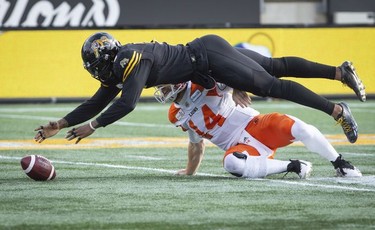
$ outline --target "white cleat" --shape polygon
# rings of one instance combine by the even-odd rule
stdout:
[[[339,177],[362,177],[362,174],[359,169],[358,169],[349,162],[343,159],[342,160],[342,155],[340,154],[335,161],[331,161],[336,171],[336,175]]]
[[[336,169],[336,175],[339,177],[362,177],[362,174],[359,169],[358,169],[354,166],[353,166],[354,168],[353,169],[349,168],[345,168],[339,169],[341,168]]]
[[[302,160],[289,160],[292,162],[288,164],[287,168],[287,172],[295,172],[300,178],[301,179],[305,179],[309,177],[310,177],[312,170],[312,163]]]

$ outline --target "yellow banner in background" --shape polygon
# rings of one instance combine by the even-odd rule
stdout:
[[[95,93],[99,85],[83,68],[81,57],[81,47],[85,39],[96,31],[92,30],[77,30],[67,31],[63,30],[47,31],[12,31],[0,33],[0,98],[35,97],[89,97]],[[147,42],[153,40],[175,44],[184,44],[198,37],[208,34],[216,34],[224,38],[233,45],[243,42],[250,42],[255,45],[263,45],[270,49],[274,57],[289,56],[298,56],[313,61],[330,65],[338,66],[345,60],[351,60],[354,64],[358,73],[366,85],[367,94],[375,94],[375,28],[273,28],[271,29],[165,29],[143,30],[106,30],[123,44],[133,42]],[[353,94],[351,90],[342,86],[340,82],[318,79],[297,79],[293,78],[297,81],[316,92],[320,94]],[[143,96],[152,96],[154,89],[143,90]]]

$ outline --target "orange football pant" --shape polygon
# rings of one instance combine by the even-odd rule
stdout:
[[[293,119],[284,114],[276,113],[272,113],[268,114],[261,114],[253,118],[249,123],[245,129],[249,134],[269,148],[273,150],[273,154],[268,158],[272,159],[277,148],[286,146],[292,143],[295,138],[292,136],[291,131],[292,127],[295,122]],[[260,155],[257,149],[249,145],[243,144],[239,144],[231,147],[225,153],[224,157],[231,153],[236,152],[240,152],[247,151],[250,155],[254,156],[258,156]]]

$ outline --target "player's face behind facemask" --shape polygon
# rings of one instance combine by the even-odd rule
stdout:
[[[177,98],[178,94],[186,88],[187,83],[179,83],[179,84],[172,85],[174,84],[168,84],[160,85],[155,87],[155,91],[154,96],[156,100],[160,103],[164,104],[168,102],[173,102]]]

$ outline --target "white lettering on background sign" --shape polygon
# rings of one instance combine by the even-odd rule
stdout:
[[[92,0],[92,5],[90,8],[81,2],[73,6],[67,1],[63,1],[56,7],[49,1],[45,0],[36,2],[32,5],[28,6],[30,0],[18,0],[15,4],[12,11],[8,12],[11,8],[11,1],[4,0],[0,0],[0,27],[72,27],[115,26],[120,16],[120,6],[117,0]],[[107,19],[104,13],[107,9]],[[21,21],[24,17],[25,19]]]

